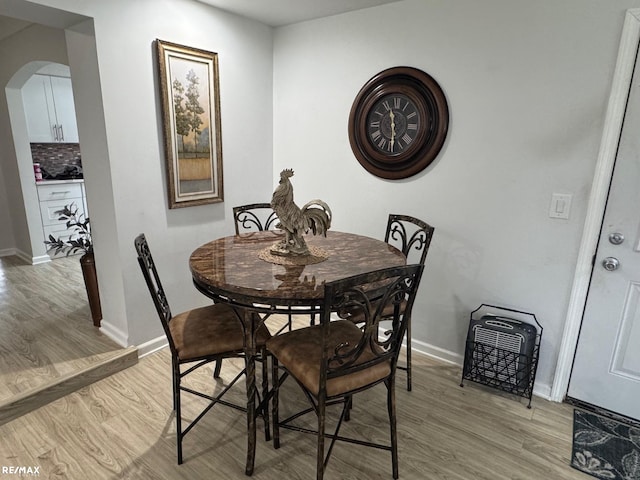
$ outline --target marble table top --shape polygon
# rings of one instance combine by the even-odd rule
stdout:
[[[203,293],[213,296],[229,297],[241,303],[263,303],[269,305],[318,305],[324,296],[324,283],[357,274],[388,267],[404,265],[406,261],[405,256],[399,250],[383,241],[355,234],[333,231],[329,231],[327,236],[308,236],[304,238],[310,247],[316,247],[328,253],[328,258],[322,262],[309,265],[277,265],[261,259],[259,254],[284,236],[280,230],[248,233],[220,238],[199,247],[192,253],[189,262],[194,282]]]

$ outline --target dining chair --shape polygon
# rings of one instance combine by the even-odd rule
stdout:
[[[217,404],[225,405],[246,412],[246,406],[238,405],[227,401],[222,398],[246,372],[246,368],[237,374],[229,384],[223,387],[220,393],[214,396],[193,389],[181,383],[185,376],[212,362],[226,358],[243,357],[244,335],[241,321],[234,310],[226,304],[215,304],[186,311],[176,315],[172,314],[144,233],[135,238],[134,242],[139,264],[168,341],[172,361],[173,407],[176,417],[177,459],[178,465],[183,463],[182,441],[185,436],[210,409]],[[209,400],[208,404],[183,430],[182,425],[181,396],[182,391]],[[271,336],[268,330],[263,324],[257,332],[257,342],[263,362],[262,377],[263,395],[266,399],[268,387],[268,371],[265,360],[266,356],[265,342]],[[266,407],[264,413],[266,439],[270,440],[269,421]],[[191,364],[183,369],[183,364]]]
[[[266,345],[272,356],[273,383],[272,398],[273,440],[275,449],[280,447],[280,428],[306,433],[314,433],[317,437],[317,480],[322,479],[336,440],[391,451],[393,479],[398,479],[398,443],[396,419],[395,378],[397,362],[404,334],[410,318],[412,307],[423,266],[418,264],[384,269],[325,283],[323,306],[319,324],[295,330],[270,338]],[[377,443],[364,439],[340,436],[339,431],[350,410],[352,396],[381,384],[386,386],[387,408],[390,426],[390,444]],[[289,376],[294,377],[312,406],[281,421],[279,417],[279,398],[280,384]],[[326,407],[342,403],[342,410],[333,434],[326,434]],[[295,419],[314,411],[317,416],[317,431],[294,425]],[[332,313],[344,310],[360,312],[364,321],[358,325],[349,320],[333,318]],[[395,313],[391,318],[383,313],[389,309]],[[325,437],[331,440],[325,455]],[[403,314],[399,314],[403,304]]]
[[[397,214],[389,214],[384,241],[402,251],[407,258],[407,264],[416,263],[421,265],[425,265],[426,258],[435,229],[425,222],[412,216]],[[412,391],[412,372],[411,368],[412,344],[412,336],[411,319],[408,320],[406,334],[406,361],[405,365],[399,365],[398,368],[407,372],[407,390]],[[422,278],[418,277],[418,284]],[[400,307],[402,312],[404,307]]]
[[[424,265],[429,248],[435,229],[427,223],[412,216],[395,214],[389,214],[385,236],[385,242],[399,249],[406,256],[408,264],[414,263]],[[411,367],[412,347],[411,318],[409,318],[406,331],[406,362],[404,366],[399,364],[397,368],[407,372],[407,390],[412,391],[412,371]],[[343,310],[340,314],[341,318],[348,319],[357,324],[364,322],[361,312]],[[388,306],[387,310],[382,313],[386,316],[392,316],[394,311]],[[401,315],[404,310],[404,304],[401,304]],[[418,284],[422,278],[418,277]]]
[[[279,220],[270,203],[256,203],[233,207],[233,213],[236,235],[252,231],[262,231],[274,229]]]

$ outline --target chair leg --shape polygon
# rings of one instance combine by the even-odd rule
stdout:
[[[272,410],[273,434],[273,444],[275,449],[280,448],[279,427],[279,384],[278,361],[276,357],[272,355],[272,375],[273,383]]]
[[[323,480],[325,463],[324,447],[325,433],[325,408],[325,398],[326,394],[322,391],[318,397],[318,410],[317,414],[318,422],[318,428],[317,465],[317,480]]]
[[[216,361],[213,377],[214,378],[216,379],[220,377],[220,374],[223,360],[224,359],[220,358]]]
[[[407,323],[406,346],[406,352],[407,370],[406,368],[407,376],[407,390],[410,391],[412,390],[412,347],[411,324],[411,318],[410,316]]]
[[[392,474],[394,479],[399,479],[398,466],[398,450],[397,429],[396,416],[395,393],[395,380],[393,376],[385,383],[387,387],[387,403],[390,426],[391,445],[392,465]]]
[[[350,412],[352,408],[352,404],[353,398],[350,394],[345,400],[346,404],[344,420],[346,421],[350,421]]]
[[[268,360],[266,348],[262,346],[260,355],[262,360],[262,385],[263,399],[266,399],[269,393],[268,366]],[[271,438],[270,429],[269,411],[268,404],[265,402],[263,410],[263,418],[265,426],[265,441],[269,442]]]
[[[217,360],[216,361],[215,367],[214,371],[213,378],[216,379],[220,377],[220,375],[222,364],[223,359],[221,358]],[[212,303],[216,303],[215,301]]]
[[[179,366],[177,362],[174,362],[173,374],[174,378],[174,409],[176,417],[176,430],[177,452],[177,461],[178,465],[183,464],[182,439],[183,439],[181,421],[181,408],[180,385],[181,382]]]
[[[179,394],[179,367],[177,367],[177,360],[172,357],[172,391],[173,399],[172,397],[173,405],[173,410],[175,411],[177,407],[176,399]]]

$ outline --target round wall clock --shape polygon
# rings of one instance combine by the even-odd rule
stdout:
[[[393,67],[377,74],[364,85],[354,100],[349,119],[349,139],[353,153],[364,168],[374,175],[388,179],[397,179],[409,177],[423,170],[434,160],[444,144],[448,128],[449,113],[446,98],[438,83],[427,73],[412,67]]]

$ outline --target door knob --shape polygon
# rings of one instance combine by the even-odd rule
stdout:
[[[603,259],[602,264],[605,270],[609,271],[613,271],[619,268],[620,264],[619,260],[617,258],[613,257],[605,257],[607,258]]]
[[[622,244],[625,238],[623,234],[618,232],[613,233],[609,234],[609,240],[611,244],[618,245]]]

